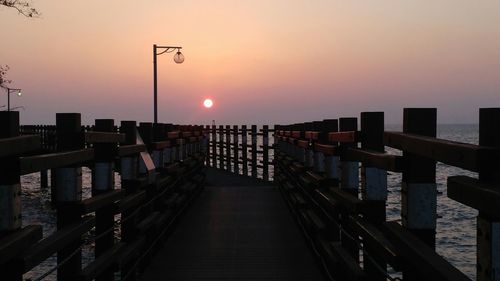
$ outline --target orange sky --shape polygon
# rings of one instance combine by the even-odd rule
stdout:
[[[43,15],[38,19],[26,19],[10,9],[0,7],[0,22],[2,26],[2,43],[0,47],[0,64],[8,64],[11,68],[8,77],[13,80],[12,87],[23,88],[24,96],[11,98],[12,105],[26,107],[21,113],[21,123],[54,123],[56,112],[82,112],[85,123],[92,123],[94,118],[109,118],[145,121],[152,121],[152,44],[181,45],[186,58],[185,64],[176,65],[169,53],[158,57],[159,75],[159,118],[162,122],[191,123],[210,123],[214,119],[221,123],[284,123],[359,115],[360,110],[386,110],[388,123],[401,123],[402,107],[438,107],[438,118],[441,123],[477,122],[478,107],[500,105],[500,1],[420,1],[246,0],[176,1],[80,0],[64,1],[48,0],[32,2]],[[209,110],[203,109],[202,102],[205,97],[214,98],[215,106]]]

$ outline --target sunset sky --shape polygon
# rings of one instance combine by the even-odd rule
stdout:
[[[152,121],[152,44],[180,45],[187,60],[179,66],[173,62],[173,53],[158,56],[159,122],[210,124],[215,119],[217,123],[240,124],[288,123],[359,115],[361,111],[385,111],[387,123],[401,123],[403,107],[437,107],[439,123],[477,123],[479,107],[500,107],[500,1],[441,0],[423,1],[367,0],[363,1],[317,0],[185,0],[181,1],[75,0],[68,1],[38,0],[31,3],[43,14],[38,19],[27,19],[12,9],[0,7],[0,23],[2,27],[0,50],[0,65],[10,65],[8,78],[13,80],[10,86],[23,88],[23,97],[12,96],[11,106],[24,106],[21,115],[21,123],[55,123],[55,112],[81,112],[85,123],[93,123],[94,118],[115,118],[117,123],[121,120]],[[214,107],[206,110],[201,103],[208,97],[214,99]],[[0,106],[8,103],[4,94]]]

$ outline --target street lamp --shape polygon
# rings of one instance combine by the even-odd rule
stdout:
[[[153,54],[154,76],[154,123],[157,123],[158,119],[157,108],[157,56],[166,53],[170,53],[176,50],[178,50],[177,51],[173,58],[175,63],[180,64],[184,62],[184,56],[181,52],[182,47],[174,46],[157,46],[155,43],[153,46]]]
[[[9,88],[7,86],[6,90],[7,89],[8,96],[7,111],[10,111],[10,94],[12,93],[16,93],[18,97],[19,96],[23,95],[22,94],[21,89]]]

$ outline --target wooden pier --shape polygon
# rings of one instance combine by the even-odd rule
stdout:
[[[82,126],[78,113],[57,114],[55,126],[19,126],[18,112],[0,112],[0,256],[1,280],[22,280],[23,275],[52,255],[57,253],[57,262],[52,269],[33,280],[40,280],[56,271],[59,280],[235,280],[472,280],[435,252],[437,207],[436,161],[478,173],[478,178],[460,175],[448,176],[447,194],[449,198],[478,210],[477,227],[477,280],[500,280],[500,161],[500,108],[480,109],[479,145],[460,143],[436,138],[437,111],[431,108],[404,108],[403,132],[384,131],[384,114],[380,112],[362,112],[359,118],[350,117],[286,125],[264,126],[188,126],[122,121],[118,127],[112,119],[97,119],[94,126]],[[57,231],[45,238],[39,225],[22,225],[20,176],[39,171],[42,189],[50,185],[53,205],[57,212]],[[401,222],[386,220],[387,171],[401,174]],[[94,259],[88,264],[82,264],[82,246],[94,245]],[[92,170],[91,187],[82,186],[82,166]],[[82,188],[92,188],[91,198],[82,198]],[[386,153],[386,146],[401,151],[395,154]],[[118,174],[121,188],[117,188],[115,178]]]
[[[316,280],[324,280],[318,267],[299,230],[296,226],[277,188],[268,183],[225,172],[209,169],[207,173],[207,185],[183,218],[175,232],[165,243],[161,252],[154,259],[143,276],[143,280]]]

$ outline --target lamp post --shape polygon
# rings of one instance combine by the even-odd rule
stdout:
[[[178,50],[174,56],[174,62],[178,64],[182,64],[184,60],[184,56],[181,52],[182,47],[174,46],[157,46],[155,43],[153,46],[153,55],[154,75],[153,79],[154,87],[154,123],[157,123],[158,119],[157,102],[157,56],[158,56],[165,53],[170,53],[174,51],[174,50]]]
[[[10,111],[10,94],[14,92],[17,92],[17,95],[20,96],[22,95],[21,89],[9,88],[7,86],[6,90],[7,88],[8,100],[7,107],[7,111]]]

